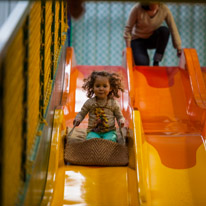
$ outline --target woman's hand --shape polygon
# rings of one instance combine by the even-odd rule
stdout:
[[[131,47],[131,41],[130,40],[126,40],[126,47],[129,48]]]
[[[180,57],[182,52],[182,49],[177,49],[177,56]]]

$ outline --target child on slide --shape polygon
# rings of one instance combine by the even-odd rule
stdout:
[[[101,138],[115,142],[117,142],[117,135],[115,125],[115,118],[120,126],[123,127],[125,120],[122,114],[120,107],[118,103],[113,97],[119,97],[118,91],[124,91],[122,84],[121,79],[119,75],[115,73],[111,73],[104,71],[94,71],[88,78],[84,79],[84,83],[82,88],[87,91],[87,96],[89,99],[85,102],[80,111],[76,116],[73,122],[77,127],[89,112],[89,116],[86,139]]]

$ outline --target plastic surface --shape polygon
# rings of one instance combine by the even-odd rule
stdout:
[[[63,96],[64,106],[56,110],[56,119],[54,123],[52,144],[53,152],[51,151],[47,185],[42,205],[95,205],[101,206],[106,205],[116,205],[120,206],[133,205],[156,205],[160,206],[171,205],[196,205],[206,205],[206,194],[205,190],[206,180],[206,157],[205,144],[206,122],[206,112],[204,108],[204,86],[205,73],[198,67],[197,56],[192,50],[185,51],[182,60],[183,70],[179,67],[133,67],[132,64],[131,52],[128,48],[126,52],[127,59],[126,68],[117,66],[71,66],[69,71],[66,75],[68,83]],[[86,99],[86,95],[81,88],[83,78],[90,74],[94,70],[104,70],[116,72],[121,74],[125,83],[126,90],[119,100],[123,113],[127,120],[126,124],[129,128],[131,135],[129,142],[129,165],[126,167],[89,167],[65,165],[63,161],[63,155],[64,147],[62,136],[65,130],[65,126],[72,128],[72,123],[73,119]],[[73,49],[69,48],[70,55],[66,56],[69,60],[66,62],[71,62]],[[87,125],[87,117],[80,126],[85,128]]]

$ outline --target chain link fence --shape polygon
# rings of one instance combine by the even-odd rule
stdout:
[[[125,47],[125,43],[123,37],[124,28],[131,9],[135,2],[86,2],[85,4],[86,12],[80,19],[72,21],[72,46],[74,47],[76,55],[77,63],[83,65],[121,65],[122,51]],[[173,15],[182,39],[182,48],[194,48],[197,50],[201,66],[206,66],[206,13],[206,4],[193,4],[167,3]],[[162,62],[160,66],[174,66],[178,65],[179,60],[176,55],[176,50],[172,47],[171,36]],[[155,50],[151,50],[148,54],[152,57]]]

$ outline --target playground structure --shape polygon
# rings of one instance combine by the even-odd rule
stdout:
[[[72,48],[67,48],[67,53],[66,64],[69,68],[65,74],[66,80],[63,95],[64,104],[55,111],[53,132],[47,183],[43,204],[54,205],[73,205],[71,204],[95,205],[205,205],[205,200],[204,185],[206,181],[204,174],[206,170],[205,163],[205,110],[204,85],[205,73],[201,69],[197,60],[197,52],[193,49],[185,49],[180,61],[181,65],[177,67],[160,67],[132,66],[132,57],[130,48],[126,50],[125,67],[115,66],[83,66],[77,65],[71,60],[74,52]],[[72,128],[72,122],[78,110],[84,102],[87,94],[83,94],[81,88],[83,78],[90,74],[93,70],[105,70],[119,73],[122,76],[125,83],[126,91],[121,95],[120,104],[127,121],[127,125],[131,131],[130,133],[128,146],[129,150],[129,163],[127,167],[92,167],[69,165],[65,165],[63,157],[64,151],[63,139],[66,126]],[[87,118],[82,124],[83,129],[87,124]]]
[[[86,66],[76,64],[73,48],[67,48],[65,43],[66,37],[65,31],[66,27],[65,5],[58,2],[51,2],[44,4],[36,3],[29,8],[30,24],[27,17],[22,26],[5,53],[1,58],[1,91],[3,95],[1,102],[1,113],[3,117],[1,125],[1,148],[3,152],[1,159],[1,197],[3,205],[11,205],[15,203],[29,205],[141,205],[204,205],[206,201],[204,187],[206,180],[205,175],[206,169],[205,162],[206,104],[205,83],[206,77],[205,68],[200,67],[196,51],[192,49],[185,49],[177,67],[143,67],[133,66],[131,50],[127,48],[122,66]],[[81,88],[83,78],[90,74],[94,69],[118,72],[123,78],[125,85],[125,92],[121,95],[120,104],[130,132],[128,145],[129,151],[129,163],[127,167],[92,167],[65,165],[63,157],[64,149],[63,140],[66,127],[71,127],[74,116],[78,112],[86,97]],[[41,16],[36,20],[37,13],[44,15],[46,22],[41,23]],[[54,36],[50,36],[53,22],[58,23],[53,32]],[[40,33],[35,32],[41,27],[45,32]],[[87,119],[80,126],[86,127]],[[14,61],[9,60],[15,55]],[[30,34],[29,42],[27,38]],[[15,79],[13,78],[15,70]]]

